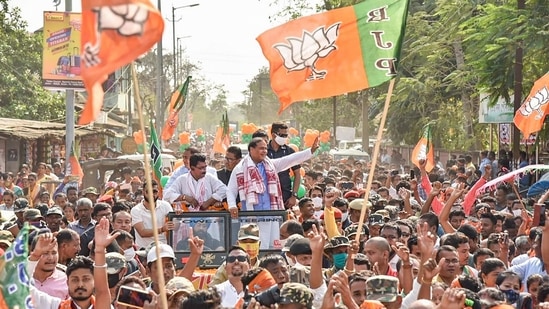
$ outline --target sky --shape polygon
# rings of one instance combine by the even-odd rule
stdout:
[[[267,0],[238,0],[234,1],[222,0],[161,0],[161,8],[165,23],[165,28],[163,38],[163,49],[165,53],[172,53],[172,7],[177,7],[199,3],[199,6],[182,8],[175,11],[176,37],[186,37],[179,40],[192,63],[200,63],[204,77],[215,84],[224,84],[227,91],[228,104],[240,103],[244,98],[241,92],[246,89],[249,81],[258,73],[260,68],[268,65],[255,38],[263,32],[279,24],[269,22],[269,16],[274,15],[276,9],[269,7]],[[43,26],[43,11],[55,11],[54,0],[9,0],[10,7],[20,7],[22,16],[28,23],[28,30],[33,31]],[[73,12],[81,12],[81,1],[73,0]],[[65,2],[61,0],[59,11],[65,10]],[[157,0],[152,1],[157,5]]]

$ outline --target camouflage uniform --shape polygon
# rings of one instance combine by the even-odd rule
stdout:
[[[280,299],[279,304],[299,304],[308,308],[313,308],[313,292],[303,284],[290,282],[291,283],[285,283],[282,288],[280,292]]]
[[[383,275],[379,275],[368,278],[366,282],[366,300],[375,300],[379,301],[383,303],[391,303],[396,301],[398,296],[399,284],[399,280],[395,277]]]

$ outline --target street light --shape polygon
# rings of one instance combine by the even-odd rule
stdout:
[[[175,62],[177,67],[174,67],[174,71],[176,69],[181,69],[183,65],[182,56],[182,48],[180,42],[180,40],[193,37],[190,35],[186,35],[188,36],[177,37],[177,61]],[[179,80],[176,79],[178,86],[181,82],[181,81],[183,78],[180,77]]]
[[[191,7],[195,7],[199,5],[199,3],[195,3],[193,4],[176,7],[172,7],[172,35],[173,55],[174,75],[174,89],[178,88],[177,87],[177,75],[176,54],[176,45],[175,24],[175,11],[179,9]]]

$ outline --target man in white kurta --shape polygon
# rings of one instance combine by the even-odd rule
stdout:
[[[190,171],[176,179],[173,183],[163,194],[163,199],[170,203],[184,203],[189,211],[206,211],[212,206],[219,206],[216,208],[222,208],[221,203],[226,197],[226,191],[227,187],[217,177],[207,173],[206,157],[202,154],[192,154],[189,160]],[[214,238],[221,241],[221,226],[216,223],[211,223],[208,229],[209,234]],[[174,244],[180,240],[185,238],[189,227],[184,225],[176,226],[177,231],[174,235]]]

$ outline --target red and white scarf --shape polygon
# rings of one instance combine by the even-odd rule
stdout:
[[[265,193],[265,189],[269,193],[271,210],[284,210],[282,194],[279,183],[279,179],[273,164],[268,159],[263,161],[267,178],[267,188],[266,188],[258,168],[251,158],[252,157],[247,156],[243,159],[242,166],[242,171],[236,174],[240,197],[246,201],[246,205],[257,205],[259,202],[259,195]]]
[[[197,180],[197,183],[195,188],[194,178],[189,171],[187,179],[187,186],[190,192],[191,192],[191,196],[196,199],[198,203],[198,207],[197,208],[189,207],[190,212],[191,211],[199,211],[201,206],[205,202],[206,198],[206,183],[205,176]]]

